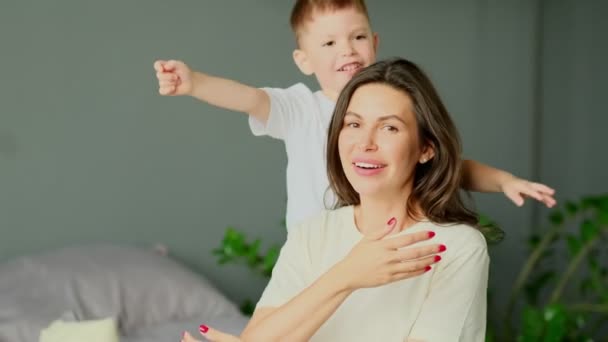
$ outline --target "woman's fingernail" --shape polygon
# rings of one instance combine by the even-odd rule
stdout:
[[[387,225],[391,226],[396,222],[396,218],[394,217],[392,217],[387,223]]]
[[[439,247],[439,252],[442,252],[446,250],[447,249],[445,245],[441,244]]]
[[[208,332],[207,331],[210,329],[205,325],[200,325],[199,327],[199,331],[204,334]]]
[[[433,231],[429,231],[428,234],[429,238],[431,238],[435,236],[435,233]]]
[[[427,272],[431,270],[431,266],[426,266],[425,268],[425,272]]]
[[[441,260],[441,256],[437,255],[435,255],[434,260],[436,262],[440,261]]]

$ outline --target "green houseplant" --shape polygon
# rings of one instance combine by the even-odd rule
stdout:
[[[587,196],[575,202],[567,201],[564,206],[554,210],[549,216],[549,227],[529,238],[530,252],[512,288],[504,317],[500,321],[504,323],[502,340],[509,341],[608,341],[600,338],[602,326],[608,321],[608,267],[605,254],[608,231],[608,194],[594,196]],[[518,306],[521,310],[520,321],[514,323],[514,314]]]

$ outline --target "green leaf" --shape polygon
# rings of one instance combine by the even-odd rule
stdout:
[[[562,305],[558,304],[554,304],[547,306],[543,312],[543,318],[547,323],[545,327],[544,336],[543,342],[558,342],[562,341],[566,334],[567,328],[566,321],[567,323],[567,315],[565,310]]]
[[[542,290],[547,284],[556,279],[556,273],[550,270],[541,273],[540,275],[536,277],[525,286],[525,289],[528,300],[528,302],[534,304],[538,303],[538,299],[540,294]]]
[[[599,263],[597,259],[597,253],[590,253],[588,257],[587,258],[589,268],[592,273],[596,273],[599,274],[601,268]]]
[[[250,267],[255,267],[258,261],[259,257],[259,255],[258,255],[261,242],[259,239],[256,239],[248,248],[246,255],[247,260]]]
[[[536,342],[541,339],[544,327],[544,323],[543,316],[540,310],[535,307],[527,306],[524,309],[522,318],[523,320],[523,327],[520,338],[520,341],[525,342]]]
[[[585,328],[586,324],[586,319],[584,315],[582,314],[577,314],[575,318],[575,325],[578,330],[582,330]]]
[[[528,240],[528,243],[529,247],[533,248],[537,247],[541,240],[541,238],[539,234],[532,234]]]
[[[604,227],[608,226],[608,209],[607,209],[599,212],[597,216],[598,216],[598,221],[599,225],[604,226]]]
[[[550,221],[553,225],[561,225],[564,221],[564,216],[562,212],[558,210],[556,210],[552,212],[549,217]]]
[[[264,274],[269,276],[271,273],[275,265],[279,255],[279,248],[275,246],[274,246],[268,249],[267,254],[266,254],[263,261],[263,272]]]
[[[598,203],[599,201],[598,209],[604,212],[608,212],[608,194],[605,194],[598,197]]]
[[[477,225],[479,230],[483,235],[486,240],[487,244],[494,245],[500,242],[504,239],[505,233],[496,223],[488,217],[482,214],[478,215],[478,221]]]
[[[254,312],[255,306],[253,302],[251,300],[247,299],[240,305],[240,310],[244,315],[248,316],[252,316],[253,312]]]
[[[588,209],[593,208],[597,205],[595,205],[596,202],[595,197],[589,196],[582,198],[581,202],[580,203],[581,209]]]
[[[578,240],[578,238],[573,235],[568,234],[567,239],[568,250],[569,252],[572,257],[576,256],[582,247],[582,243]]]
[[[565,206],[566,211],[568,215],[572,216],[576,215],[576,214],[578,211],[579,210],[578,205],[570,201],[566,201]]]
[[[591,221],[589,220],[584,220],[580,227],[581,237],[581,241],[583,242],[587,242],[593,239],[599,232],[599,227]]]
[[[222,249],[224,250],[224,254],[230,256],[238,256],[242,255],[245,248],[244,244],[245,239],[244,234],[240,233],[233,228],[228,227],[225,236],[222,242]]]
[[[592,290],[593,288],[593,282],[591,278],[587,278],[583,280],[582,280],[579,287],[579,291],[581,296],[584,297],[588,294],[588,292]]]

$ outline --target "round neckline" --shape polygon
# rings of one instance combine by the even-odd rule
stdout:
[[[362,233],[361,232],[356,224],[354,210],[354,205],[350,205],[348,209],[349,209],[349,221],[351,228],[352,231],[354,231],[354,234],[361,238],[365,237],[366,235]],[[431,221],[427,219],[429,218],[424,218],[423,220],[417,221],[405,229],[397,233],[391,234],[391,236],[396,236],[400,234],[402,234],[424,223],[428,223]]]

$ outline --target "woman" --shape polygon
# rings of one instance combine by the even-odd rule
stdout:
[[[348,84],[339,97],[329,131],[327,150],[327,166],[330,183],[338,198],[335,210],[325,212],[291,231],[275,267],[272,277],[259,302],[252,318],[240,337],[244,341],[477,341],[484,341],[485,331],[486,297],[489,260],[485,240],[476,228],[477,216],[464,206],[458,191],[461,175],[460,141],[455,127],[431,82],[415,64],[403,59],[394,59],[376,63],[357,74]],[[201,333],[213,341],[228,341],[235,339],[201,325]],[[418,241],[419,249],[401,248]],[[425,240],[434,235],[433,245]]]

